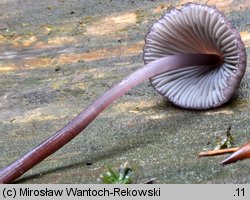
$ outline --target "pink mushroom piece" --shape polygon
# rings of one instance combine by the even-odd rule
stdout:
[[[237,31],[220,11],[213,7],[205,5],[189,3],[185,5],[181,10],[174,9],[167,13],[159,20],[154,23],[145,39],[144,54],[144,59],[145,65],[112,87],[100,97],[62,128],[46,140],[0,171],[0,183],[11,183],[27,171],[55,152],[66,144],[76,136],[87,126],[107,107],[115,100],[132,88],[144,81],[150,79],[152,86],[161,94],[176,105],[183,108],[192,109],[207,109],[219,106],[230,100],[238,86],[244,74],[246,66],[246,54],[244,46]]]
[[[246,143],[240,147],[237,151],[232,154],[227,158],[220,163],[221,165],[225,165],[233,163],[247,158],[250,158],[250,142],[248,142]]]

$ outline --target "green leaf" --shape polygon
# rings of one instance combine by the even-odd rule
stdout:
[[[100,177],[102,181],[102,183],[109,184],[131,184],[133,182],[132,179],[133,173],[131,168],[129,166],[128,168],[127,162],[123,165],[122,165],[118,171],[114,171],[111,167],[108,167],[108,172],[105,172],[107,173],[101,175]]]

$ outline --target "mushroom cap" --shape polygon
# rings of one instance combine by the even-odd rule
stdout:
[[[184,53],[195,53],[216,54],[221,57],[221,63],[217,66],[193,66],[185,67],[164,73],[156,76],[150,79],[152,85],[158,92],[166,97],[170,101],[176,105],[184,108],[193,109],[207,109],[219,106],[223,104],[229,100],[235,92],[238,87],[246,69],[246,53],[244,45],[237,30],[232,25],[220,11],[213,7],[201,4],[188,3],[179,10],[173,9],[165,14],[162,18],[154,23],[145,39],[144,52],[144,60],[145,64],[155,60],[166,56]]]

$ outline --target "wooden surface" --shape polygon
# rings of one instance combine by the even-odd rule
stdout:
[[[52,134],[78,113],[111,86],[136,69],[143,65],[142,52],[145,36],[153,22],[161,17],[164,12],[187,1],[175,1],[99,0],[54,0],[34,1],[2,0],[0,4],[0,168],[5,166]],[[200,158],[196,155],[202,150],[211,148],[217,137],[225,134],[229,125],[237,146],[250,140],[249,128],[250,124],[250,74],[249,61],[245,76],[239,89],[232,101],[222,107],[206,111],[193,111],[180,109],[170,104],[154,91],[148,81],[142,84],[117,101],[94,121],[83,133],[62,149],[31,170],[20,179],[17,183],[97,183],[99,176],[107,171],[107,166],[112,165],[115,169],[128,160],[134,171],[136,184],[155,177],[157,183],[250,183],[250,160],[246,160],[224,167],[218,165],[226,156],[221,156],[206,158]],[[250,56],[250,0],[237,1],[229,0],[219,1],[209,0],[204,2],[216,6],[225,13],[239,31],[245,44],[248,56]]]

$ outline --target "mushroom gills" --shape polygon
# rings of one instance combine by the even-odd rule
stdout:
[[[223,14],[215,8],[206,5],[189,3],[180,10],[174,9],[166,14],[159,20],[153,24],[145,40],[144,53],[144,58],[145,64],[149,63],[162,57],[184,53],[197,53],[216,54],[221,57],[221,63],[215,67],[207,66],[189,66],[183,70],[179,69],[164,73],[151,78],[151,84],[156,90],[170,101],[180,107],[191,109],[206,109],[220,106],[229,100],[239,85],[240,81],[244,74],[246,66],[246,54],[244,46],[237,31],[233,27]]]

